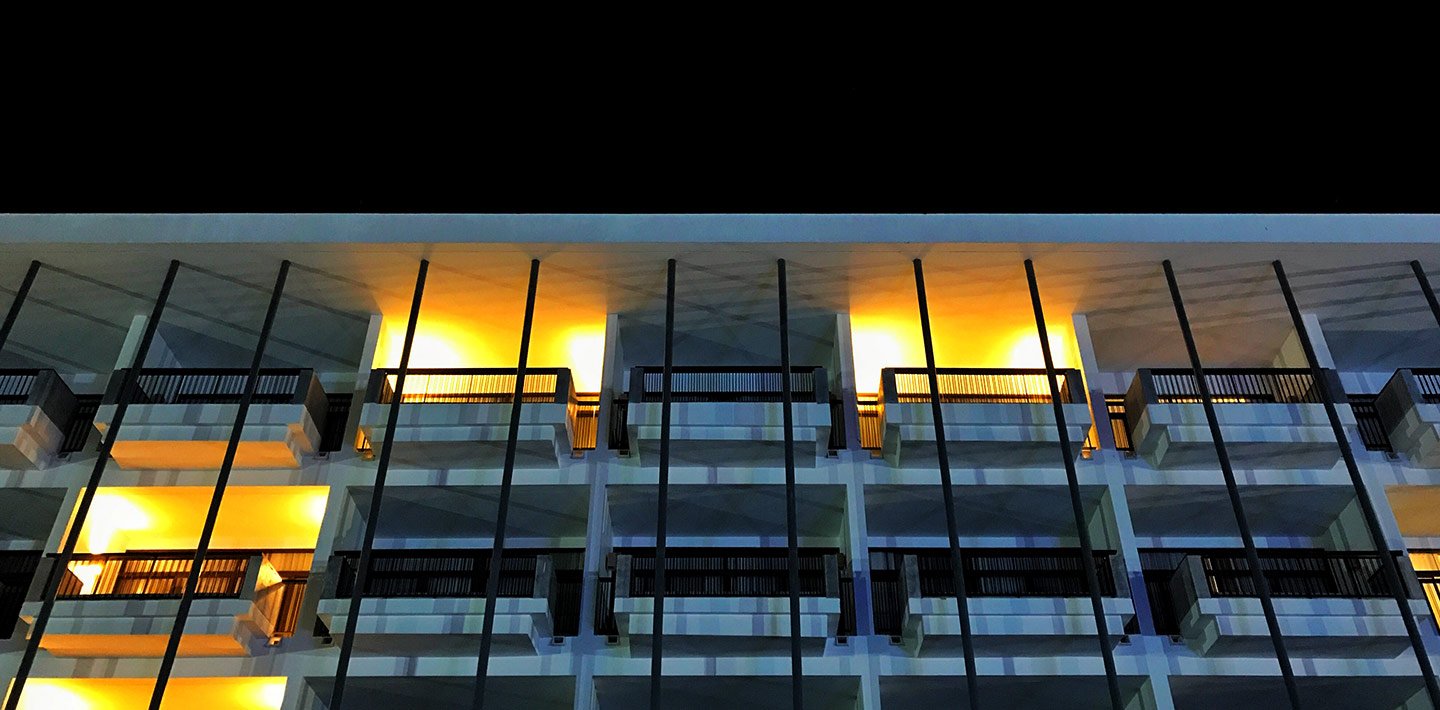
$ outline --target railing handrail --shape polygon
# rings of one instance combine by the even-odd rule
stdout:
[[[1388,584],[1381,574],[1385,553],[1372,551],[1333,551],[1318,549],[1265,548],[1257,550],[1273,596],[1300,598],[1382,598],[1391,596]],[[1219,597],[1247,597],[1258,596],[1253,587],[1253,581],[1244,550],[1220,550],[1185,554],[1185,557],[1199,557],[1210,594]],[[1287,561],[1322,563],[1319,567],[1290,569],[1267,566],[1266,562],[1282,562]],[[1290,582],[1308,580],[1322,583],[1325,589],[1302,585],[1298,590]],[[1228,569],[1217,568],[1214,563],[1223,561],[1229,565]],[[1367,569],[1360,569],[1358,562],[1374,563]],[[1176,573],[1185,567],[1183,560]]]
[[[238,404],[244,395],[249,376],[248,368],[140,368],[130,404],[177,405],[202,404]],[[317,428],[323,431],[329,401],[313,368],[261,368],[256,393],[256,403],[303,405]],[[118,404],[129,368],[122,368],[113,373],[101,404],[112,405]],[[207,378],[215,378],[215,390],[184,392],[187,383],[201,381]],[[221,378],[228,378],[225,388],[218,388]],[[150,403],[145,399],[160,399]]]
[[[1041,404],[1051,402],[1050,372],[1042,368],[990,368],[946,367],[936,369],[941,401],[948,403],[977,404]],[[880,402],[892,404],[929,402],[930,396],[929,369],[920,367],[888,367],[881,370],[880,387],[876,397]],[[1057,368],[1054,372],[1062,403],[1084,403],[1086,395],[1081,372],[1078,368]]]
[[[408,368],[404,399],[406,404],[495,404],[510,403],[514,396],[516,368],[488,368]],[[536,403],[557,403],[570,404],[577,397],[570,369],[566,367],[527,367],[521,401]],[[396,376],[399,368],[373,368],[370,373],[363,402],[375,404],[388,403],[394,391],[390,379]],[[478,378],[443,384],[459,387],[451,391],[426,392],[428,379],[433,378]],[[482,378],[508,378],[512,378],[510,382],[496,381],[493,385],[485,383]],[[553,378],[553,382],[545,382],[546,378]]]
[[[1048,371],[1043,368],[987,368],[965,367],[936,367],[937,375],[992,375],[996,376],[1013,375],[1047,375]],[[893,372],[897,374],[917,375],[928,375],[930,369],[923,367],[889,367],[882,368],[882,372]],[[1079,372],[1079,368],[1056,368],[1055,372],[1059,374],[1070,372]]]
[[[517,372],[517,368],[511,367],[465,368],[418,368],[412,367],[407,369],[407,377],[411,375],[512,375]],[[569,372],[569,368],[561,367],[526,367],[526,375],[556,375],[562,372]],[[390,368],[371,368],[372,373],[380,372],[387,375],[397,373],[400,368]]]
[[[780,365],[747,365],[741,366],[719,365],[676,365],[671,368],[673,373],[685,374],[728,373],[751,374],[761,374],[778,373],[782,370]],[[824,366],[812,365],[792,365],[790,369],[791,374],[800,374],[813,373],[824,370]],[[639,369],[648,374],[663,373],[663,366],[637,366],[633,369]]]
[[[1277,374],[1301,374],[1310,375],[1312,371],[1308,368],[1245,367],[1241,368],[1219,368],[1205,367],[1204,372],[1208,375],[1212,374],[1219,375],[1254,375]],[[1143,368],[1152,374],[1175,375],[1193,375],[1192,368]]]
[[[732,366],[728,365],[691,365],[672,367],[672,401],[681,402],[711,401],[750,402],[781,402],[783,388],[782,371],[779,365]],[[794,402],[829,403],[829,377],[824,367],[816,365],[792,365],[788,373]],[[660,402],[664,367],[636,365],[629,372],[629,399],[631,403]],[[765,375],[774,377],[746,377]]]

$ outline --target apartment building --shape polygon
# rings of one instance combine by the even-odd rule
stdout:
[[[1426,277],[1440,273],[1440,218],[1393,216],[192,216],[0,216],[0,670],[8,710],[139,708],[275,709],[512,708],[822,708],[1434,708],[1440,608],[1440,311]]]

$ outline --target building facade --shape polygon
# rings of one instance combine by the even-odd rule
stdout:
[[[1427,298],[1426,268],[1440,274],[1440,219],[1396,217],[775,217],[208,216],[0,217],[0,305],[9,316],[0,338],[0,672],[16,708],[262,708],[476,707],[566,709],[741,707],[904,710],[935,707],[1256,708],[1426,708],[1440,643],[1440,306]]]

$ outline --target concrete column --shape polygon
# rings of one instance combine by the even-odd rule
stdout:
[[[1126,492],[1123,483],[1113,479],[1107,486],[1106,502],[1113,516],[1114,531],[1116,535],[1115,545],[1125,568],[1126,576],[1138,623],[1142,634],[1153,636],[1156,632],[1143,577],[1143,570],[1138,552],[1138,546],[1130,514]]]

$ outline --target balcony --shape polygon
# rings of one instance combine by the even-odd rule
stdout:
[[[78,400],[53,369],[35,370],[0,370],[0,469],[28,470],[47,468],[63,450],[71,422],[78,411]]]
[[[489,549],[448,550],[378,550],[373,553],[357,622],[355,646],[357,650],[398,654],[473,654],[480,646],[491,554]],[[545,653],[578,633],[583,550],[518,550],[505,550],[497,595],[494,634],[497,656]],[[326,592],[318,607],[319,619],[335,636],[347,633],[347,616],[358,564],[358,552],[343,552],[331,558]]]
[[[396,379],[396,369],[373,369],[360,419],[360,437],[373,443],[393,439],[392,465],[408,468],[500,468],[503,464],[508,436],[516,373],[515,369],[473,368],[465,369],[410,369],[407,373],[396,432],[387,432],[388,412]],[[578,398],[568,368],[528,368],[525,379],[516,454],[517,468],[554,468],[580,450],[593,447],[594,415],[598,402]]]
[[[790,629],[788,550],[784,548],[668,548],[666,555],[666,601],[663,621],[667,656],[698,656],[772,654],[787,648]],[[597,588],[596,631],[614,641],[627,640],[633,656],[645,656],[654,627],[655,557],[654,548],[620,548],[611,556]],[[853,589],[847,572],[842,578],[842,557],[835,549],[803,548],[799,550],[801,639],[808,652],[818,654],[830,638],[851,636],[855,633]]]
[[[672,401],[670,435],[671,466],[775,467],[784,461],[783,383],[779,366],[697,366],[672,368]],[[663,375],[662,367],[634,367],[630,373],[628,400],[617,402],[615,416],[625,418],[611,422],[612,447],[638,456],[643,466],[657,466],[661,427]],[[823,367],[791,367],[793,432],[799,468],[813,467],[833,450],[845,445],[832,439],[834,407],[830,403],[827,374]]]
[[[473,666],[468,675],[358,675],[352,672],[347,679],[344,706],[347,710],[394,710],[408,708],[423,708],[427,710],[473,710],[474,672]],[[549,675],[530,675],[524,676],[492,674],[486,680],[485,707],[494,710],[573,710],[576,704],[575,675],[552,671]],[[333,692],[334,680],[332,674],[316,674],[304,679],[309,689],[299,707],[325,708]]]
[[[969,467],[1008,467],[1051,466],[1059,464],[1058,432],[1045,369],[983,369],[939,368],[937,372],[947,451],[951,462]],[[882,431],[881,453],[894,466],[933,468],[939,464],[927,368],[887,368],[881,371],[881,387],[875,416]],[[1056,371],[1064,416],[1073,453],[1078,457],[1092,420],[1079,370],[1066,369]]]
[[[1261,549],[1261,562],[1286,644],[1292,653],[1315,657],[1355,657],[1394,658],[1410,647],[1400,614],[1384,576],[1380,552],[1339,552],[1314,549]],[[1261,656],[1272,648],[1267,626],[1242,550],[1208,550],[1183,555],[1169,581],[1168,599],[1152,590],[1152,601],[1170,605],[1156,610],[1157,618],[1174,618],[1172,629],[1194,652],[1211,656]],[[1408,601],[1417,617],[1429,618],[1431,613],[1423,598]]]
[[[971,624],[976,652],[985,655],[1057,655],[1093,653],[1097,631],[1079,549],[1020,549],[967,549],[962,551]],[[900,639],[910,652],[950,655],[961,651],[961,635],[949,549],[873,549],[871,553],[872,595],[876,633]],[[1111,551],[1094,551],[1107,627],[1113,643],[1119,640],[1134,612],[1123,575]]]
[[[1341,459],[1317,384],[1308,369],[1261,368],[1257,369],[1209,369],[1205,375],[1230,458],[1237,467],[1268,469],[1330,469]],[[1215,468],[1215,452],[1196,379],[1190,369],[1141,369],[1126,394],[1126,407],[1134,450],[1156,468]],[[1332,396],[1343,396],[1343,389],[1334,370],[1324,370]],[[1338,407],[1341,420],[1350,429],[1357,425],[1350,407]]]
[[[32,582],[33,575],[39,564],[42,556],[39,552],[0,552],[0,640],[11,638],[16,627],[20,611]]]
[[[157,657],[163,655],[194,556],[192,551],[122,553],[75,556],[63,573],[53,614],[40,646],[57,657]],[[183,656],[249,656],[271,639],[293,634],[306,584],[311,552],[214,551],[207,556],[203,564],[196,596],[178,652]],[[42,586],[56,558],[47,557],[35,575],[21,612],[22,620],[29,624],[40,610]]]
[[[116,462],[125,469],[219,469],[247,383],[248,369],[142,369],[121,432],[111,452]],[[303,456],[319,452],[329,404],[326,395],[312,369],[269,369],[261,370],[259,384],[247,418],[233,466],[238,469],[299,468]],[[104,433],[114,416],[127,371],[117,370],[95,418],[95,427]]]
[[[1416,465],[1429,468],[1440,468],[1440,369],[1400,369],[1395,373],[1376,398],[1374,404],[1382,429],[1388,436],[1393,451],[1404,454]]]

